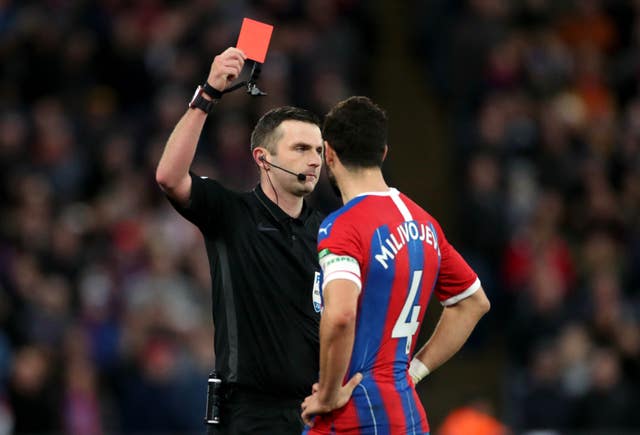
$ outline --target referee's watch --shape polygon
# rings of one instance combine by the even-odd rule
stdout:
[[[202,86],[198,86],[190,102],[189,103],[188,107],[192,109],[199,109],[208,114],[212,112],[214,107],[218,101],[215,99],[209,100],[203,97],[204,89]]]

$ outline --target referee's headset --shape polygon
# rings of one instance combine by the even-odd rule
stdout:
[[[266,159],[265,155],[261,153],[257,159],[267,165],[271,166],[284,172],[290,174],[294,176],[299,180],[297,181],[303,182],[305,181],[307,177],[305,174],[301,173],[297,173],[279,166],[274,164]],[[267,166],[263,166],[264,169],[267,170]],[[258,166],[260,166],[261,165],[257,162]]]

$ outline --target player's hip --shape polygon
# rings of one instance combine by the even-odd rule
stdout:
[[[352,397],[345,407],[323,416],[317,416],[314,422],[314,427],[307,432],[311,434],[351,434],[355,435],[374,434],[421,434],[428,434],[429,430],[425,412],[413,388],[400,390],[384,385],[379,386],[370,382],[363,382],[355,389]]]

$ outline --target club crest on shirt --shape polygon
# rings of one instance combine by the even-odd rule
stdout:
[[[322,311],[322,300],[320,291],[321,285],[320,287],[321,276],[320,272],[316,271],[314,277],[314,281],[312,293],[312,299],[314,311],[318,313]]]

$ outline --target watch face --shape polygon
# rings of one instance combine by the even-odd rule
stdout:
[[[198,86],[195,91],[190,102],[189,103],[189,107],[193,108],[192,107],[194,106],[192,106],[195,100],[201,92],[202,88],[201,86]]]

